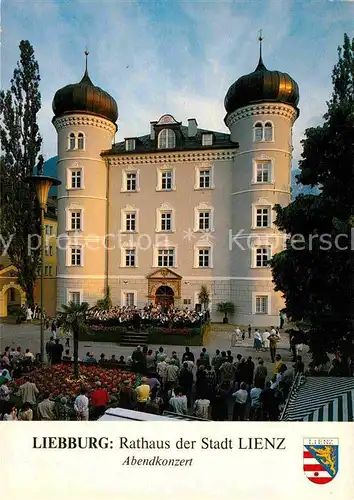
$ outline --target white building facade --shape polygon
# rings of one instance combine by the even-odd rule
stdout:
[[[58,240],[57,308],[71,300],[94,303],[103,297],[108,286],[114,304],[143,306],[151,302],[191,308],[196,307],[201,286],[205,285],[210,293],[210,308],[213,321],[223,317],[217,313],[217,303],[234,302],[236,312],[232,320],[243,325],[261,326],[276,324],[283,305],[282,297],[274,291],[268,260],[284,248],[284,237],[274,225],[274,204],[287,205],[290,201],[290,173],[292,154],[292,127],[298,115],[299,91],[296,83],[288,74],[267,70],[261,58],[254,72],[239,79],[230,88],[225,99],[227,134],[199,128],[194,118],[185,126],[170,115],[163,115],[159,120],[150,123],[150,131],[146,136],[126,138],[123,142],[114,143],[118,110],[114,99],[101,89],[93,85],[86,71],[82,82],[59,89],[53,100],[53,122],[58,134],[58,176],[62,183],[58,190]]]

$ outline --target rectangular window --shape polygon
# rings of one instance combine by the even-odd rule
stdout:
[[[202,188],[209,188],[211,183],[210,184],[211,173],[210,169],[206,169],[208,170],[200,170],[199,175],[199,187]]]
[[[126,267],[135,267],[136,257],[135,249],[131,249],[129,250],[125,250],[125,263]]]
[[[171,231],[172,229],[172,216],[171,212],[164,212],[162,213],[161,214],[161,231]]]
[[[71,265],[74,266],[81,266],[82,258],[82,252],[80,247],[72,247],[71,250]]]
[[[126,231],[134,232],[136,229],[136,214],[134,213],[127,213],[126,216]]]
[[[256,309],[256,314],[268,314],[268,296],[263,296],[259,295],[261,296],[256,296],[256,305],[255,303]]]
[[[269,227],[269,209],[267,208],[257,208],[256,215],[256,227]]]
[[[75,303],[75,304],[79,304],[81,303],[80,296],[80,292],[70,292],[69,295],[69,301]]]
[[[71,170],[71,188],[81,188],[82,184],[82,175],[81,169],[77,169],[75,170]]]
[[[213,134],[203,134],[202,137],[202,145],[204,146],[208,146],[213,144]]]
[[[267,267],[268,265],[269,256],[270,250],[269,252],[269,247],[261,247],[256,249],[256,267]]]
[[[191,305],[191,299],[184,299],[183,302],[184,305]]]
[[[126,176],[126,190],[129,191],[136,191],[137,185],[137,174],[135,173],[127,173]]]
[[[128,293],[125,293],[125,306],[134,306],[134,293],[130,292],[126,292]]]
[[[161,173],[161,189],[164,190],[171,190],[172,188],[172,171],[166,171]]]
[[[45,266],[44,269],[44,275],[47,276],[48,276],[48,266]]]
[[[49,256],[49,246],[46,246],[45,249],[45,256]]]
[[[81,228],[81,211],[71,211],[71,230],[80,230]]]
[[[199,230],[210,230],[210,211],[202,211],[204,212],[199,212]]]
[[[52,276],[52,266],[49,266],[49,276]]]
[[[174,249],[162,249],[158,250],[158,267],[173,267],[174,265]]]
[[[210,249],[199,249],[199,258],[198,256],[199,267],[209,267],[210,265]]]
[[[135,149],[135,143],[136,143],[135,139],[126,139],[125,142],[125,147],[126,151],[134,151]]]
[[[53,246],[50,245],[49,248],[49,255],[52,256],[53,256]]]
[[[256,168],[256,181],[260,183],[269,183],[270,181],[270,173],[271,163],[270,161],[268,162],[261,162],[257,163]]]

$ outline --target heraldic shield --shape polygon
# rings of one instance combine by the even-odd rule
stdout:
[[[338,472],[338,456],[339,440],[334,438],[310,438],[304,439],[303,454],[303,469],[306,476],[311,482],[318,484],[325,484],[331,482]]]

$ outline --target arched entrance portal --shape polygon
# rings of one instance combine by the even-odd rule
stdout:
[[[161,286],[156,290],[155,299],[155,304],[164,307],[169,307],[174,305],[174,293],[173,289],[168,286]]]
[[[2,287],[0,291],[0,317],[6,317],[8,314],[8,306],[11,305],[20,307],[26,303],[26,295],[24,291],[19,284],[14,282],[10,282]]]

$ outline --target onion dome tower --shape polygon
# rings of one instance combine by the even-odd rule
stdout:
[[[88,52],[85,50],[86,64],[84,75],[79,83],[67,85],[56,92],[52,105],[54,116],[52,121],[58,135],[58,149],[57,172],[62,184],[58,190],[58,234],[60,239],[57,246],[57,309],[71,301],[77,302],[88,301],[91,305],[103,296],[106,286],[105,280],[107,267],[105,247],[105,236],[107,232],[107,170],[105,161],[101,158],[101,152],[110,148],[117,129],[118,110],[116,101],[106,92],[93,84],[88,74],[87,63]]]
[[[292,127],[299,114],[299,89],[295,80],[289,74],[276,70],[268,70],[263,62],[262,53],[262,36],[260,31],[260,52],[258,64],[254,71],[237,79],[228,89],[224,103],[226,111],[225,122],[230,130],[232,140],[238,142],[240,146],[234,160],[232,200],[232,234],[238,234],[242,229],[244,250],[233,244],[230,275],[240,277],[232,281],[235,296],[243,296],[243,305],[240,311],[240,324],[250,324],[254,326],[278,325],[279,311],[284,307],[282,299],[273,289],[271,270],[267,263],[272,256],[283,249],[284,236],[274,225],[275,212],[273,208],[276,203],[286,207],[290,201],[290,175],[292,155]]]

